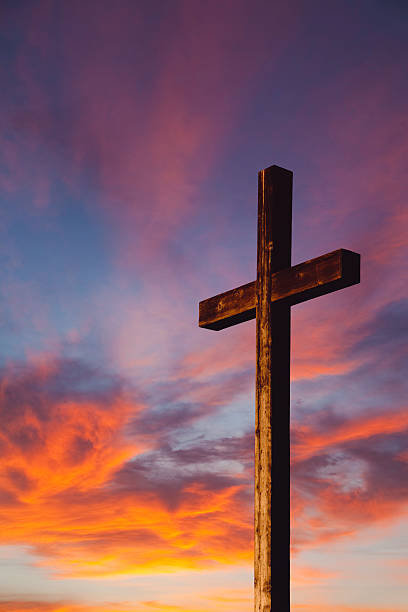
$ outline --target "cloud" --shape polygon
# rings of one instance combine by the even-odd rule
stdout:
[[[154,491],[169,510],[174,511],[182,508],[191,487],[198,487],[217,493],[231,487],[239,487],[234,496],[236,502],[245,508],[249,519],[251,514],[253,469],[253,434],[242,437],[219,438],[215,440],[197,440],[194,445],[175,449],[170,442],[160,445],[157,450],[145,453],[127,463],[115,474],[115,486],[121,491]]]
[[[158,601],[146,601],[138,604],[124,603],[117,604],[109,603],[94,605],[82,605],[77,603],[60,601],[60,602],[17,600],[6,600],[0,601],[0,611],[9,612],[122,612],[148,612],[148,610],[159,610],[165,612],[204,612],[204,610],[214,610],[223,608],[231,603],[240,609],[242,604],[248,606],[249,599],[244,597],[219,595],[211,598],[217,607],[208,600],[206,607],[196,606],[185,606],[171,605]],[[292,603],[294,610],[301,612],[307,611],[320,612],[406,612],[402,607],[355,606],[339,605],[327,603],[305,604]]]
[[[382,350],[382,355],[389,353],[396,361],[407,357],[406,343],[404,341],[404,334],[408,319],[408,299],[392,300],[374,312],[373,317],[364,323],[360,328],[359,332],[362,336],[361,340],[357,341],[353,347],[353,352],[378,355],[378,351]],[[406,365],[404,361],[400,365],[402,369]]]
[[[195,419],[211,414],[211,405],[178,405],[179,397],[196,393],[193,382],[187,388],[178,379],[161,389],[162,398],[151,414],[149,404],[155,396],[154,389],[147,404],[136,403],[123,381],[75,361],[39,361],[3,371],[1,389],[3,467],[1,474],[1,506],[7,511],[2,543],[29,543],[41,564],[61,576],[96,577],[215,567],[225,564],[250,564],[252,559],[253,434],[209,440],[198,438],[180,444],[180,434]],[[405,410],[366,412],[354,418],[328,409],[313,413],[301,413],[292,431],[293,465],[292,497],[294,553],[334,539],[347,538],[368,526],[391,523],[406,510],[408,501],[406,448],[408,427]],[[303,577],[300,571],[300,580],[318,580],[311,572]],[[218,395],[229,378],[219,380]],[[166,396],[174,405],[166,406]]]
[[[272,41],[263,36],[253,36],[262,28],[244,2],[237,2],[220,5],[213,4],[205,14],[184,1],[158,12],[148,5],[136,5],[126,0],[114,12],[109,2],[100,1],[97,13],[85,4],[75,2],[68,12],[63,5],[54,10],[50,3],[42,2],[40,8],[24,7],[17,13],[9,9],[5,15],[10,29],[18,20],[21,36],[10,45],[9,78],[11,86],[4,104],[8,123],[13,125],[9,136],[10,146],[5,149],[9,161],[4,179],[10,189],[19,192],[30,184],[37,207],[56,206],[51,175],[57,175],[74,191],[87,186],[99,192],[98,209],[120,233],[117,248],[120,261],[126,266],[144,265],[153,256],[166,266],[169,245],[176,244],[178,231],[189,222],[198,196],[209,173],[222,154],[231,129],[238,120],[260,68],[259,57],[268,54],[269,62],[277,60],[288,41],[279,24],[294,23],[295,11],[282,7],[274,11],[274,35]],[[236,61],[238,50],[249,35],[254,37],[252,54],[240,53],[240,61]],[[156,43],[166,36],[166,46]],[[134,241],[134,229],[138,230],[138,240]],[[30,155],[23,156],[24,144]],[[55,77],[51,82],[48,77],[51,71]],[[58,26],[58,38],[52,34]]]
[[[321,604],[312,604],[294,604],[293,607],[295,611],[304,612],[353,612],[405,612],[402,607],[373,607],[372,605],[368,606],[357,606],[339,605],[327,603]]]
[[[3,612],[148,612],[152,610],[160,610],[160,612],[204,612],[206,608],[202,607],[178,605],[172,605],[157,601],[146,601],[135,604],[129,602],[117,603],[109,602],[96,605],[87,605],[74,602],[66,601],[51,602],[38,600],[39,601],[19,600],[6,600],[0,601],[0,611]],[[220,601],[217,605],[219,609]]]
[[[208,442],[201,448],[179,450],[162,443],[179,424],[178,418],[143,434],[143,423],[133,420],[146,408],[135,400],[123,381],[79,362],[48,359],[24,366],[15,364],[2,372],[0,402],[3,425],[0,440],[2,456],[0,503],[4,511],[3,544],[28,544],[37,556],[39,565],[45,565],[61,575],[80,576],[104,576],[135,572],[174,571],[180,568],[208,567],[225,563],[247,563],[250,556],[251,523],[247,509],[250,503],[245,492],[246,480],[241,474],[217,475],[209,468],[209,463],[230,458],[243,447],[240,440],[220,440],[211,447]],[[165,463],[175,466],[172,479]]]
[[[399,455],[408,444],[408,423],[406,410],[390,413],[383,412],[373,416],[367,413],[357,418],[342,418],[327,411],[316,413],[308,423],[295,426],[293,434],[293,479],[294,549],[298,550],[334,539],[349,537],[364,528],[393,522],[405,512],[408,504],[408,475],[406,462]]]
[[[311,566],[299,565],[295,563],[293,568],[291,570],[291,581],[294,586],[312,586],[319,585],[338,576],[338,572],[329,571],[319,568]]]
[[[73,487],[84,490],[105,481],[118,465],[135,452],[135,448],[120,433],[131,412],[137,410],[137,406],[129,402],[114,379],[103,381],[100,373],[73,361],[59,363],[57,359],[29,367],[9,366],[2,373],[0,391],[1,412],[3,425],[0,437],[3,460],[3,486],[18,496],[22,505]]]
[[[89,577],[215,567],[224,564],[251,564],[252,555],[252,521],[253,433],[210,440],[200,437],[183,440],[182,435],[197,420],[216,413],[226,397],[230,401],[249,386],[239,366],[229,366],[206,370],[204,361],[199,376],[189,377],[189,362],[195,368],[197,359],[186,359],[186,377],[182,366],[175,367],[174,374],[165,384],[154,382],[141,403],[130,385],[116,376],[78,361],[32,357],[28,364],[9,364],[1,376],[2,446],[4,460],[1,475],[1,505],[7,512],[3,543],[29,543],[41,564],[60,575]],[[341,415],[340,407],[311,411],[299,411],[292,431],[294,553],[335,539],[348,538],[365,527],[393,522],[406,508],[408,499],[406,450],[408,425],[405,410],[394,408],[385,413],[384,407]],[[364,341],[374,329],[369,321],[359,337],[361,355],[367,350]],[[378,345],[389,339],[377,323]],[[380,313],[377,319],[389,325],[388,317]]]

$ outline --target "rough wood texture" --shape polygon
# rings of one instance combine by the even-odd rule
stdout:
[[[272,302],[283,300],[291,305],[347,287],[360,282],[360,255],[345,249],[340,249],[314,259],[302,263],[291,268],[287,268],[272,274],[272,281],[271,298]],[[204,328],[219,330],[256,317],[256,281],[247,284],[205,300],[199,303],[199,325]]]
[[[207,329],[220,330],[245,321],[255,318],[256,314],[256,281],[255,281],[199,302],[199,326]]]
[[[290,529],[289,470],[290,463],[289,448],[290,339],[290,305],[272,302],[273,274],[290,267],[291,259],[292,173],[275,165],[258,173],[258,230],[256,340],[257,344],[256,362],[255,477],[255,551],[254,568],[255,612],[290,612],[289,559]]]

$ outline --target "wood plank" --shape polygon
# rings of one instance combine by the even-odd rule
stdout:
[[[256,333],[256,406],[255,429],[255,507],[254,566],[255,612],[289,612],[290,604],[290,546],[290,501],[289,492],[290,464],[289,447],[290,339],[290,306],[282,302],[274,302],[272,298],[274,275],[280,270],[290,267],[291,257],[292,173],[275,165],[259,173],[258,198],[258,235]]]
[[[332,252],[272,274],[272,288],[271,298],[273,302],[286,301],[289,306],[359,283],[360,279],[360,254],[344,249],[339,249]],[[199,302],[199,326],[207,329],[220,330],[256,317],[256,281],[255,281]]]
[[[220,330],[256,317],[256,281],[247,284],[199,302],[199,326],[205,328],[216,330]]]

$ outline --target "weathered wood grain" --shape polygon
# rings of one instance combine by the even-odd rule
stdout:
[[[247,284],[199,302],[199,326],[207,329],[220,330],[256,317],[256,281]]]
[[[291,268],[284,269],[272,274],[271,300],[275,302],[283,300],[292,305],[359,283],[360,279],[360,254],[344,249],[340,249],[310,260],[306,261]],[[256,281],[247,284],[199,302],[199,327],[218,330],[252,319],[256,317]]]
[[[255,612],[289,612],[290,602],[290,570],[289,566],[290,522],[289,471],[290,467],[289,444],[290,362],[290,306],[281,302],[273,302],[273,279],[278,271],[289,268],[291,263],[292,173],[275,165],[260,172],[258,182],[258,228],[256,334],[256,407],[255,430],[255,520],[254,549],[254,578]]]

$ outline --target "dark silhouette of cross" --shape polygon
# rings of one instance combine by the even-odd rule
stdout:
[[[340,249],[292,267],[291,266],[292,172],[274,165],[258,172],[258,211],[257,280],[200,302],[199,307],[199,326],[210,329],[219,330],[256,317],[256,410],[255,433],[255,545],[254,571],[255,612],[290,612],[290,449],[289,426],[290,392],[290,306],[360,282],[360,255],[351,251]]]

